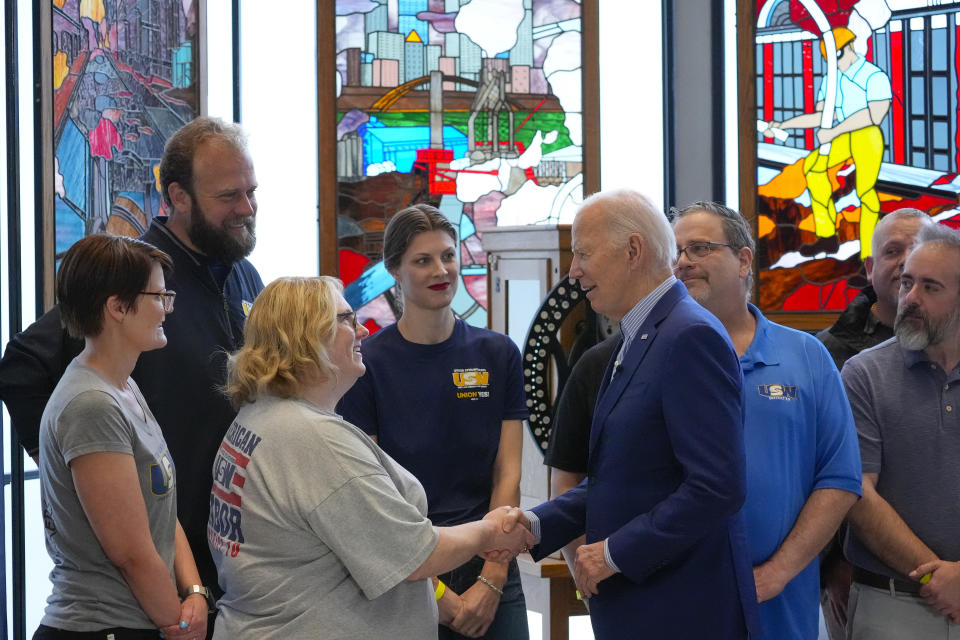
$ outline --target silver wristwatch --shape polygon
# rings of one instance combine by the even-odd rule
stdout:
[[[216,603],[209,589],[202,585],[192,585],[185,589],[182,596],[184,600],[191,595],[195,594],[199,594],[203,596],[207,602],[209,613],[214,613],[216,610]]]

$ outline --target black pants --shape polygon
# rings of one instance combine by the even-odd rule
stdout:
[[[154,629],[108,628],[91,632],[80,632],[64,630],[47,626],[41,624],[33,635],[33,640],[155,640],[160,638],[159,630]]]

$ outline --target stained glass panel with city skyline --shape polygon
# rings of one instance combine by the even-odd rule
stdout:
[[[582,198],[581,6],[573,0],[337,0],[337,105],[338,263],[348,299],[372,331],[394,321],[398,310],[392,291],[393,280],[380,263],[382,232],[390,215],[418,201],[439,207],[459,231],[461,276],[453,310],[472,325],[487,326],[486,261],[479,238],[492,227],[569,222]]]

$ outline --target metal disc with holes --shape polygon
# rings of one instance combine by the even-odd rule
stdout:
[[[553,399],[550,392],[551,361],[556,365],[559,379],[558,397],[571,368],[565,351],[558,338],[559,329],[574,308],[586,300],[584,293],[578,281],[565,277],[550,291],[535,315],[528,333],[523,352],[523,376],[529,414],[529,428],[542,454],[547,449],[553,421]]]

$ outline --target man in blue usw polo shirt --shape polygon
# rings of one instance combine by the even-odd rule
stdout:
[[[693,298],[719,318],[726,329],[740,358],[743,373],[747,494],[743,508],[764,632],[751,638],[813,640],[818,636],[819,579],[818,555],[861,492],[860,458],[855,427],[840,376],[829,353],[813,336],[769,322],[750,302],[754,243],[748,223],[739,213],[717,203],[699,202],[673,214],[678,254],[675,272]]]

